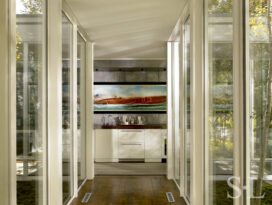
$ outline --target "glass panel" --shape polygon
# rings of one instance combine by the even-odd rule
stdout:
[[[180,44],[179,42],[175,42],[174,44],[173,42],[174,48],[174,65],[173,80],[174,86],[173,84],[174,96],[173,94],[174,98],[174,127],[175,135],[174,142],[174,161],[175,159],[174,166],[174,170],[176,183],[180,186],[180,132],[179,113],[179,100],[180,96],[179,81],[179,60],[180,62],[179,55],[179,48]]]
[[[271,4],[271,0],[250,0],[249,4],[249,71],[250,80],[249,81],[249,87],[250,117],[250,170],[251,204],[257,205],[262,204],[272,204],[272,140],[271,107],[271,91],[272,63],[272,49],[271,45],[272,41],[271,22],[272,11]],[[264,194],[263,199],[259,197]]]
[[[227,181],[233,174],[233,64],[233,34],[232,11],[232,0],[213,1],[206,1],[208,6],[206,23],[207,29],[207,59],[206,59],[208,67],[206,69],[208,76],[208,85],[207,90],[209,94],[207,95],[208,101],[206,105],[206,110],[208,117],[208,163],[209,168],[208,173],[209,200],[208,204],[216,204],[220,205],[225,204],[232,204],[233,200],[227,197],[227,193],[232,194],[232,189],[228,186]]]
[[[72,177],[72,138],[73,134],[72,125],[72,84],[72,38],[73,26],[66,16],[63,13],[62,22],[62,117],[63,139],[62,151],[63,157],[62,155],[63,177],[63,202],[66,204],[72,195],[72,188],[73,184]]]
[[[86,147],[85,116],[85,53],[86,45],[84,40],[78,33],[77,40],[77,97],[77,101],[78,107],[77,105],[78,121],[78,186],[82,185],[82,184],[86,177]]]
[[[44,140],[43,126],[44,100],[43,95],[45,92],[45,88],[43,85],[44,80],[46,80],[45,64],[46,48],[45,36],[46,37],[45,7],[46,0],[16,0],[16,48],[16,107],[17,117],[16,115],[17,125],[17,157],[16,161],[17,183],[17,204],[23,205],[36,204],[42,204],[46,196],[43,195],[45,182],[42,180],[45,173],[43,157],[46,154],[44,148],[45,143]]]
[[[191,124],[191,94],[190,65],[190,50],[191,52],[190,45],[190,19],[188,18],[185,23],[184,28],[184,81],[184,112],[185,115],[184,120],[184,140],[185,152],[184,150],[185,156],[185,171],[184,169],[185,177],[185,195],[188,200],[190,200],[190,184],[191,180],[190,178],[191,174],[190,171],[191,157],[190,150]]]

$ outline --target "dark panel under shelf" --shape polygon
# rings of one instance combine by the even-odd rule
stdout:
[[[94,111],[94,114],[167,114],[167,111]]]
[[[167,85],[167,83],[165,82],[94,82],[94,85]]]
[[[167,125],[117,125],[113,126],[109,125],[96,125],[95,124],[94,129],[167,129]]]

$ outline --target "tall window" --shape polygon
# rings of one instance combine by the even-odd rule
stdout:
[[[85,53],[86,48],[86,44],[83,38],[78,33],[77,40],[77,102],[78,130],[78,186],[81,186],[84,181],[86,177],[86,145],[85,114],[85,77],[86,77],[85,72],[85,61],[86,57]]]
[[[45,98],[46,88],[45,84],[46,78],[46,34],[45,9],[46,0],[16,0],[16,17],[17,19],[16,36],[16,105],[17,137],[16,141],[17,145],[17,157],[16,161],[17,169],[17,204],[23,205],[27,205],[31,204],[35,205],[45,204],[46,200],[45,192],[46,182],[42,179],[45,174],[45,160],[46,152],[45,147],[46,141],[45,124]]]
[[[190,45],[190,18],[188,18],[185,23],[183,32],[184,32],[183,46],[185,47],[183,48],[184,54],[184,86],[184,115],[185,113],[184,122],[184,140],[185,152],[184,150],[185,156],[185,171],[184,169],[185,177],[185,196],[189,201],[190,199],[190,192],[191,172],[191,168],[190,170],[191,162],[191,130],[191,80],[190,55],[190,50],[191,52]]]
[[[271,108],[272,104],[271,100],[272,90],[271,86],[272,76],[272,15],[271,0],[249,0],[249,14],[248,18],[249,22],[249,31],[248,35],[249,43],[248,47],[249,51],[248,68],[250,78],[249,81],[249,105],[250,116],[249,120],[250,134],[250,184],[251,204],[257,205],[264,204],[272,204],[272,139]],[[265,197],[257,199],[255,198],[263,195]]]
[[[73,63],[72,59],[73,53],[73,28],[72,24],[63,13],[62,22],[62,122],[63,134],[62,143],[63,141],[62,148],[62,158],[63,180],[63,201],[65,205],[68,202],[72,196],[73,178],[73,130],[72,121],[73,123],[72,98],[73,93],[72,84],[72,67]]]
[[[220,205],[225,204],[232,204],[233,200],[227,197],[227,191],[232,195],[231,189],[227,183],[227,179],[233,175],[233,39],[232,6],[232,0],[220,0],[210,1],[206,0],[206,6],[206,31],[206,44],[207,48],[206,59],[206,71],[208,78],[204,80],[207,81],[206,96],[206,120],[208,132],[206,149],[208,154],[208,168],[206,176],[208,180],[208,204]]]

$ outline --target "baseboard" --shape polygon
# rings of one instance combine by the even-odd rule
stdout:
[[[146,162],[157,162],[161,163],[163,161],[159,158],[155,158],[151,159],[146,158],[145,161]]]

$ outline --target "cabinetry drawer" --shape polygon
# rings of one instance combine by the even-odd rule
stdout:
[[[119,133],[119,139],[118,137],[119,144],[126,143],[132,144],[135,143],[142,143],[143,145],[144,141],[144,131],[140,130],[120,130]]]
[[[118,154],[119,159],[126,158],[144,158],[144,144],[142,143],[120,143],[119,141]]]

